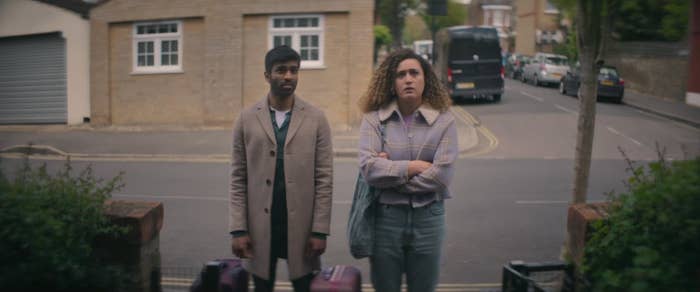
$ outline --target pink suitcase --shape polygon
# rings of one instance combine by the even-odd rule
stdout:
[[[204,266],[199,277],[194,282],[190,288],[190,292],[247,292],[248,290],[249,276],[247,271],[243,269],[242,262],[238,259],[221,259],[217,260],[211,261]]]
[[[361,292],[361,274],[360,270],[353,266],[341,265],[337,265],[332,267],[324,269],[313,278],[311,285],[311,292]]]

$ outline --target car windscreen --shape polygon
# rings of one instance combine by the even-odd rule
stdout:
[[[455,38],[450,47],[450,55],[452,60],[474,60],[474,55],[478,56],[479,60],[500,59],[501,57],[500,47],[497,39],[495,40],[487,38]]]
[[[567,60],[566,58],[556,57],[546,57],[545,59],[545,63],[548,64],[552,65],[563,66],[567,65]]]
[[[618,72],[613,68],[602,67],[599,72],[599,76],[608,77],[618,77]]]

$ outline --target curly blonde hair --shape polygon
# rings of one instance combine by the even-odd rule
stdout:
[[[368,89],[360,99],[359,104],[361,111],[365,113],[377,110],[389,104],[397,98],[394,90],[396,75],[396,71],[399,64],[406,59],[416,59],[420,64],[424,73],[425,86],[422,96],[423,102],[427,102],[435,109],[441,112],[447,111],[451,103],[450,97],[444,86],[437,77],[430,64],[424,59],[409,49],[401,49],[393,52],[389,55],[376,70],[370,82]]]

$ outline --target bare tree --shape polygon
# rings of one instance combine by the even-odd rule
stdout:
[[[605,41],[603,35],[605,27],[610,24],[608,15],[610,4],[607,0],[578,0],[576,15],[577,32],[581,71],[581,81],[579,101],[578,129],[577,133],[574,172],[575,172],[572,203],[586,203],[587,193],[595,125],[597,90],[597,78]]]

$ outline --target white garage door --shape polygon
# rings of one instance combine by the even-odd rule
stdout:
[[[0,124],[67,123],[66,75],[65,42],[59,33],[0,38]]]

